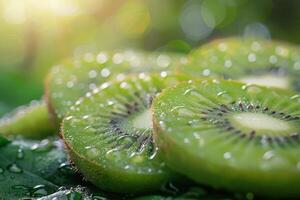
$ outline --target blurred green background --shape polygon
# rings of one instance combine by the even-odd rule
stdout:
[[[43,82],[49,68],[58,63],[61,59],[84,52],[120,48],[138,48],[157,51],[164,50],[182,52],[188,52],[193,48],[215,38],[237,35],[242,36],[257,36],[288,41],[295,43],[300,43],[300,1],[294,0],[192,0],[185,1],[181,0],[169,0],[0,0],[0,115],[19,105],[27,103],[31,100],[40,98],[43,94]]]

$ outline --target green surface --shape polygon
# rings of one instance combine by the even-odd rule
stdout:
[[[151,118],[143,117],[143,113],[149,111],[153,98],[164,88],[174,85],[182,80],[188,80],[187,76],[179,75],[166,75],[168,76],[139,74],[126,77],[123,81],[119,81],[113,82],[94,90],[72,107],[70,112],[63,122],[62,133],[65,142],[70,151],[72,160],[88,180],[103,189],[115,192],[130,193],[138,193],[148,191],[158,190],[166,183],[174,178],[173,173],[166,168],[164,163],[160,160],[152,139],[152,127]],[[135,125],[134,120],[141,117],[143,121],[139,124]]]
[[[298,187],[300,179],[299,158],[300,106],[299,102],[300,98],[298,94],[284,90],[272,89],[256,86],[245,87],[245,84],[232,81],[205,80],[179,84],[178,86],[166,90],[153,101],[155,140],[160,149],[163,159],[170,168],[186,175],[197,182],[207,184],[213,187],[227,189],[232,191],[251,192],[256,194],[274,197],[299,197],[299,191]],[[235,124],[231,122],[231,118],[242,113],[248,113],[246,118],[238,120]],[[285,124],[285,128],[275,129],[271,126],[277,126],[277,121]],[[247,124],[248,120],[254,120],[251,129]],[[257,117],[257,119],[251,119],[251,115]]]
[[[6,140],[0,135],[0,153],[1,151],[0,160],[1,160],[0,165],[0,199],[9,199],[11,200],[29,197],[33,198],[45,196],[57,191],[61,186],[70,187],[82,183],[80,176],[76,175],[75,171],[67,160],[67,156],[63,149],[63,143],[59,140],[50,140],[34,141],[17,139],[12,142]]]

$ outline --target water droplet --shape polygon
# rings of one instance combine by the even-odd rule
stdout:
[[[294,67],[295,70],[300,70],[300,61],[296,62],[295,62],[293,67]]]
[[[232,156],[230,152],[225,152],[223,156],[225,160],[226,159],[227,160],[232,158]]]
[[[245,84],[247,85],[244,85],[243,84],[242,89],[247,91],[248,93],[252,94],[256,94],[261,92],[262,91],[261,88],[255,85],[249,84]]]
[[[129,88],[129,86],[127,82],[122,82],[120,85],[121,88]]]
[[[275,156],[273,155],[275,155],[273,151],[268,151],[264,153],[263,158],[265,160],[269,160]]]
[[[182,117],[186,117],[186,116],[190,117],[195,115],[196,114],[192,111],[188,109],[183,106],[176,106],[178,107],[173,107],[175,108],[171,109],[171,112],[176,112],[178,116]]]
[[[97,76],[97,71],[95,70],[90,70],[88,73],[89,78],[96,78]]]
[[[4,169],[0,167],[0,174],[3,174],[4,173]]]
[[[31,148],[32,151],[40,152],[44,152],[49,151],[54,147],[53,143],[48,140],[49,139],[45,139],[43,140],[39,143],[32,145]]]
[[[67,83],[67,87],[70,88],[72,88],[74,86],[74,82],[72,81],[68,81]]]
[[[119,151],[119,148],[115,148],[108,150],[106,153],[106,157],[109,159],[113,157],[118,155]]]
[[[187,90],[184,92],[184,94],[185,96],[190,95],[195,97],[198,98],[199,102],[200,101],[206,102],[207,100],[207,98],[205,97],[196,90],[192,88]]]
[[[218,49],[223,52],[227,51],[228,47],[227,44],[223,43],[221,43],[218,45]]]
[[[276,56],[275,55],[271,55],[269,59],[269,61],[271,64],[275,64],[278,60]]]
[[[101,76],[104,77],[108,77],[110,74],[111,73],[109,69],[107,68],[103,68],[100,73],[101,73]]]
[[[20,148],[19,148],[17,153],[17,157],[16,155],[17,159],[23,159],[25,155],[24,150]]]
[[[92,93],[90,92],[88,92],[84,95],[88,98],[90,98],[92,95]]]
[[[231,60],[227,60],[224,62],[224,66],[227,68],[228,68],[232,67],[232,61]]]
[[[130,165],[125,165],[127,166],[124,166],[125,171],[126,170],[130,169]]]
[[[218,97],[223,95],[227,93],[226,91],[221,91],[223,92],[218,92],[217,95]]]
[[[210,74],[210,70],[208,69],[204,69],[202,73],[204,77],[205,76],[209,76]]]
[[[34,187],[33,187],[30,193],[31,195],[29,196],[36,197],[42,197],[47,195],[48,193],[49,192],[45,189],[47,189],[45,185],[38,185]]]
[[[250,53],[248,56],[248,61],[251,62],[255,62],[256,60],[256,55],[254,53]]]
[[[85,147],[87,156],[91,158],[94,158],[98,156],[99,154],[98,150],[94,147],[90,146],[86,146],[88,147]]]
[[[108,55],[106,53],[102,52],[98,54],[96,58],[97,62],[100,64],[102,64],[108,61]]]
[[[85,115],[81,118],[84,119],[88,119],[89,117],[89,115]]]
[[[183,142],[186,144],[189,144],[190,142],[191,141],[187,138],[184,138]]]
[[[69,116],[65,118],[66,121],[70,120],[74,117],[73,116]]]
[[[162,71],[160,74],[161,77],[163,78],[167,77],[167,72],[166,71]]]
[[[298,94],[296,95],[292,95],[294,96],[290,97],[291,100],[300,99],[300,95]]]
[[[66,175],[74,174],[74,171],[72,165],[68,163],[61,163],[58,169],[59,171]]]
[[[159,124],[162,129],[166,129],[166,126],[164,122],[163,121],[159,121]]]
[[[221,97],[223,102],[224,103],[229,103],[233,101],[233,100],[232,96],[227,93],[227,91],[224,91],[217,93],[217,97]]]
[[[7,168],[10,172],[15,173],[22,173],[23,172],[22,168],[21,168],[15,163],[8,165]]]

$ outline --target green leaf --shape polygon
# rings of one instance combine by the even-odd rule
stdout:
[[[0,147],[1,147],[9,143],[10,141],[5,138],[0,134]]]
[[[39,142],[19,139],[9,143],[2,137],[0,137],[0,199],[13,199],[41,197],[54,193],[62,186],[66,187],[75,186],[83,183],[82,179],[75,171],[67,160],[67,156],[63,148],[62,140],[43,140]]]

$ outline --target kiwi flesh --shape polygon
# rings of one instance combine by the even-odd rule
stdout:
[[[185,56],[181,54],[171,53],[150,53],[142,51],[126,50],[121,50],[119,51],[104,51],[97,53],[86,53],[67,60],[60,64],[61,65],[54,66],[50,72],[46,81],[46,98],[49,109],[56,119],[61,120],[69,110],[70,107],[81,97],[90,90],[94,89],[101,84],[111,79],[121,79],[125,74],[129,73],[170,71],[171,70],[181,63],[186,62]]]
[[[198,72],[198,75],[215,77],[239,80],[248,83],[252,83],[265,86],[269,86],[295,90],[296,91],[300,91],[300,48],[297,46],[282,42],[259,39],[231,37],[233,38],[222,39],[216,40],[204,45],[190,53],[188,59],[189,63],[184,69],[186,72],[194,74]]]
[[[62,124],[61,133],[71,156],[73,162],[87,179],[97,186],[107,191],[122,193],[140,193],[157,190],[177,177],[174,173],[170,171],[160,159],[157,150],[152,141],[152,124],[150,108],[153,98],[164,88],[174,85],[183,80],[190,78],[184,75],[158,74],[142,74],[130,75],[122,80],[117,80],[110,82],[104,84],[90,92],[86,93],[85,97],[78,101],[70,109],[70,111],[64,119]]]
[[[20,135],[27,138],[38,139],[44,138],[49,135],[54,134],[54,127],[50,120],[50,116],[48,112],[47,107],[44,100],[40,100],[38,101],[33,101],[28,105],[19,107],[9,113],[4,115],[0,120],[0,134],[5,135],[3,136],[10,137]]]
[[[187,176],[197,182],[205,184],[216,188],[220,188],[232,191],[249,192],[259,195],[277,198],[294,198],[300,195],[300,191],[298,187],[300,183],[300,159],[299,155],[300,149],[300,95],[291,91],[273,88],[274,89],[254,85],[250,86],[240,82],[221,80],[203,80],[179,84],[175,87],[167,89],[154,99],[152,106],[154,130],[154,139],[160,150],[162,158],[170,168]]]

